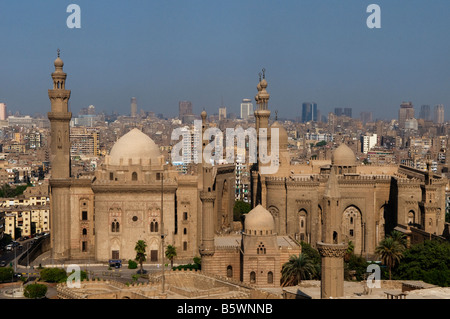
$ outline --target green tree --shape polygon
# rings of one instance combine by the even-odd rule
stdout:
[[[301,244],[301,250],[302,254],[306,255],[311,261],[313,263],[315,270],[313,277],[310,279],[320,279],[321,275],[321,257],[317,249],[313,248],[311,245],[307,243],[302,241]]]
[[[421,280],[428,283],[445,287],[450,287],[450,243],[448,242],[436,240],[427,240],[421,243],[413,245],[404,252],[402,262],[394,271],[394,278],[400,280]]]
[[[405,234],[401,232],[394,230],[393,230],[390,235],[390,237],[392,237],[394,241],[396,241],[405,248],[407,247],[407,240]]]
[[[67,274],[65,269],[59,268],[45,268],[41,270],[40,271],[40,280],[46,282],[59,283],[64,282],[67,278]]]
[[[146,261],[146,251],[147,245],[144,240],[139,240],[136,244],[135,248],[136,254],[136,256],[135,260],[140,264],[141,275],[143,272],[143,262]]]
[[[176,248],[174,246],[170,245],[168,245],[166,249],[165,256],[170,260],[171,264],[171,268],[173,268],[173,261],[174,259],[177,255]]]
[[[35,299],[39,299],[45,297],[45,296],[47,292],[47,286],[43,284],[39,284],[35,283],[34,284],[30,284],[24,287],[24,295],[26,298]]]
[[[11,267],[1,267],[0,270],[0,282],[11,281],[13,277],[14,271]]]
[[[389,270],[389,280],[393,279],[392,278],[392,268],[398,263],[399,263],[403,255],[405,248],[402,244],[397,241],[392,237],[387,237],[379,243],[375,250],[375,253],[378,254],[383,264],[387,266]]]
[[[240,200],[236,200],[233,209],[233,220],[236,221],[242,221],[242,219],[243,215],[248,213],[251,209],[251,205],[250,204]]]
[[[282,286],[290,286],[300,284],[301,280],[310,279],[315,275],[316,268],[311,260],[307,255],[301,253],[297,256],[295,255],[291,255],[288,262],[285,263],[282,267],[281,274],[281,278]]]
[[[137,263],[134,261],[130,259],[128,262],[128,269],[136,269],[137,267]]]

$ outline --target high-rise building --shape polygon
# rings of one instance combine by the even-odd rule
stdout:
[[[440,104],[438,105],[436,105],[434,111],[434,117],[435,123],[439,124],[443,124],[445,119],[444,115],[444,105]]]
[[[6,120],[8,116],[7,115],[7,108],[5,103],[0,103],[0,120]]]
[[[429,121],[432,120],[431,115],[431,110],[430,105],[422,105],[420,111],[419,118],[425,120]]]
[[[367,154],[370,149],[377,145],[377,134],[373,134],[371,135],[367,135],[361,136],[361,151],[365,154]]]
[[[219,110],[219,120],[225,120],[227,117],[227,112],[226,107],[220,107]]]
[[[132,97],[131,100],[131,117],[136,117],[137,115],[137,101],[135,97]]]
[[[94,115],[96,114],[95,107],[94,105],[90,105],[88,108],[87,113],[89,115]]]
[[[337,116],[339,116],[343,115],[343,109],[341,108],[335,108],[334,110],[334,114]]]
[[[360,113],[360,119],[363,124],[374,121],[373,120],[373,113],[368,111],[365,111]]]
[[[399,127],[404,129],[406,120],[409,119],[414,118],[414,108],[412,102],[402,102],[402,103],[400,106],[398,119]]]
[[[310,121],[314,121],[317,122],[318,118],[318,116],[317,103],[313,102],[312,103],[308,102],[306,102],[302,104],[302,122],[305,123]]]
[[[253,107],[252,100],[250,99],[243,99],[240,108],[240,118],[243,119],[247,119],[253,115]]]
[[[179,104],[179,118],[182,122],[183,123],[189,123],[191,119],[192,117],[193,119],[193,112],[192,103],[189,101],[180,101]]]
[[[344,115],[351,118],[352,116],[352,108],[344,108],[343,113]]]

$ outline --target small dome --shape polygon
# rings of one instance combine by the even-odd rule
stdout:
[[[274,220],[272,214],[261,205],[258,205],[247,214],[245,218],[245,231],[270,231],[270,234],[274,229]]]
[[[202,119],[206,119],[207,115],[207,113],[204,109],[201,113],[201,117]]]
[[[346,144],[342,143],[339,147],[335,149],[332,155],[332,165],[337,166],[355,166],[356,164],[356,158],[354,153]]]
[[[159,148],[151,138],[135,127],[131,131],[124,135],[115,143],[110,152],[109,165],[120,165],[121,157],[123,161],[122,165],[128,165],[130,159],[132,160],[132,164],[139,164],[141,159],[143,162],[151,160],[152,164],[157,163],[161,154]]]
[[[260,83],[261,88],[263,89],[267,88],[268,84],[265,78],[264,77]]]
[[[54,62],[54,66],[57,68],[61,68],[65,65],[64,64],[61,58],[58,56],[56,60]]]

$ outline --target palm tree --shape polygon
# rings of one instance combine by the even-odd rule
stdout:
[[[394,267],[396,263],[400,261],[403,256],[403,252],[405,248],[402,244],[397,241],[392,237],[387,237],[379,243],[379,244],[376,248],[375,252],[380,256],[382,263],[388,266],[389,272],[389,280],[391,280],[391,273],[392,267]]]
[[[284,264],[281,271],[281,276],[282,286],[287,286],[296,285],[301,282],[301,280],[312,278],[316,270],[314,265],[311,260],[307,255],[300,253],[298,256],[294,255],[290,256],[289,261]]]
[[[140,273],[143,274],[143,262],[146,261],[146,252],[147,244],[142,240],[138,240],[137,244],[136,242],[135,250],[137,254],[135,259],[140,265]]]
[[[168,245],[165,254],[166,258],[168,258],[170,260],[171,264],[171,268],[173,268],[173,260],[177,255],[176,248],[174,246],[170,245]]]
[[[407,247],[407,240],[405,234],[401,232],[395,230],[391,232],[390,237],[391,237],[401,245],[405,248]]]

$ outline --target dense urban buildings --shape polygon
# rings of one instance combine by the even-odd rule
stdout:
[[[149,111],[137,112],[136,100],[132,101],[131,115],[97,113],[93,105],[81,109],[74,118],[67,107],[72,92],[67,89],[62,59],[58,57],[54,62],[53,87],[48,93],[51,103],[48,119],[38,116],[10,116],[0,121],[1,152],[0,157],[0,182],[11,186],[31,184],[23,195],[3,198],[0,213],[0,234],[10,234],[14,239],[51,231],[51,260],[59,262],[82,261],[105,263],[109,261],[135,259],[135,243],[142,238],[147,242],[148,263],[162,262],[163,246],[174,245],[179,260],[190,260],[199,255],[202,259],[202,272],[262,288],[280,287],[280,268],[293,255],[302,253],[300,242],[309,244],[320,253],[322,261],[322,298],[342,296],[342,280],[331,279],[343,272],[343,257],[348,243],[352,242],[355,253],[369,260],[377,260],[375,248],[393,229],[403,232],[412,243],[425,238],[445,238],[450,208],[450,157],[447,153],[450,127],[444,120],[444,106],[435,106],[435,121],[430,121],[429,107],[421,106],[420,118],[415,118],[412,102],[401,104],[398,120],[374,120],[372,112],[362,111],[359,118],[352,118],[352,108],[337,108],[322,122],[316,103],[302,103],[302,119],[295,121],[274,116],[269,103],[268,83],[264,75],[257,86],[256,111],[250,99],[244,99],[241,104],[219,108],[218,114],[193,114],[191,101],[180,101],[178,118],[166,118]],[[270,162],[249,163],[249,152],[253,146],[248,139],[241,150],[237,142],[232,146],[236,156],[232,163],[221,157],[208,162],[200,158],[209,143],[217,155],[227,138],[204,138],[208,128],[226,132],[226,128],[264,129],[268,131],[268,150],[277,149],[278,153],[268,155]],[[251,208],[243,221],[233,215],[236,202],[249,203]],[[182,147],[181,161],[173,161],[173,150],[179,142]],[[180,142],[171,138],[175,129],[181,130]],[[261,135],[257,134],[257,155],[265,152],[260,147]],[[275,172],[265,173],[270,166],[278,167]],[[241,118],[232,117],[233,107]],[[195,118],[202,124],[194,125]],[[200,144],[202,153],[196,152]]]

